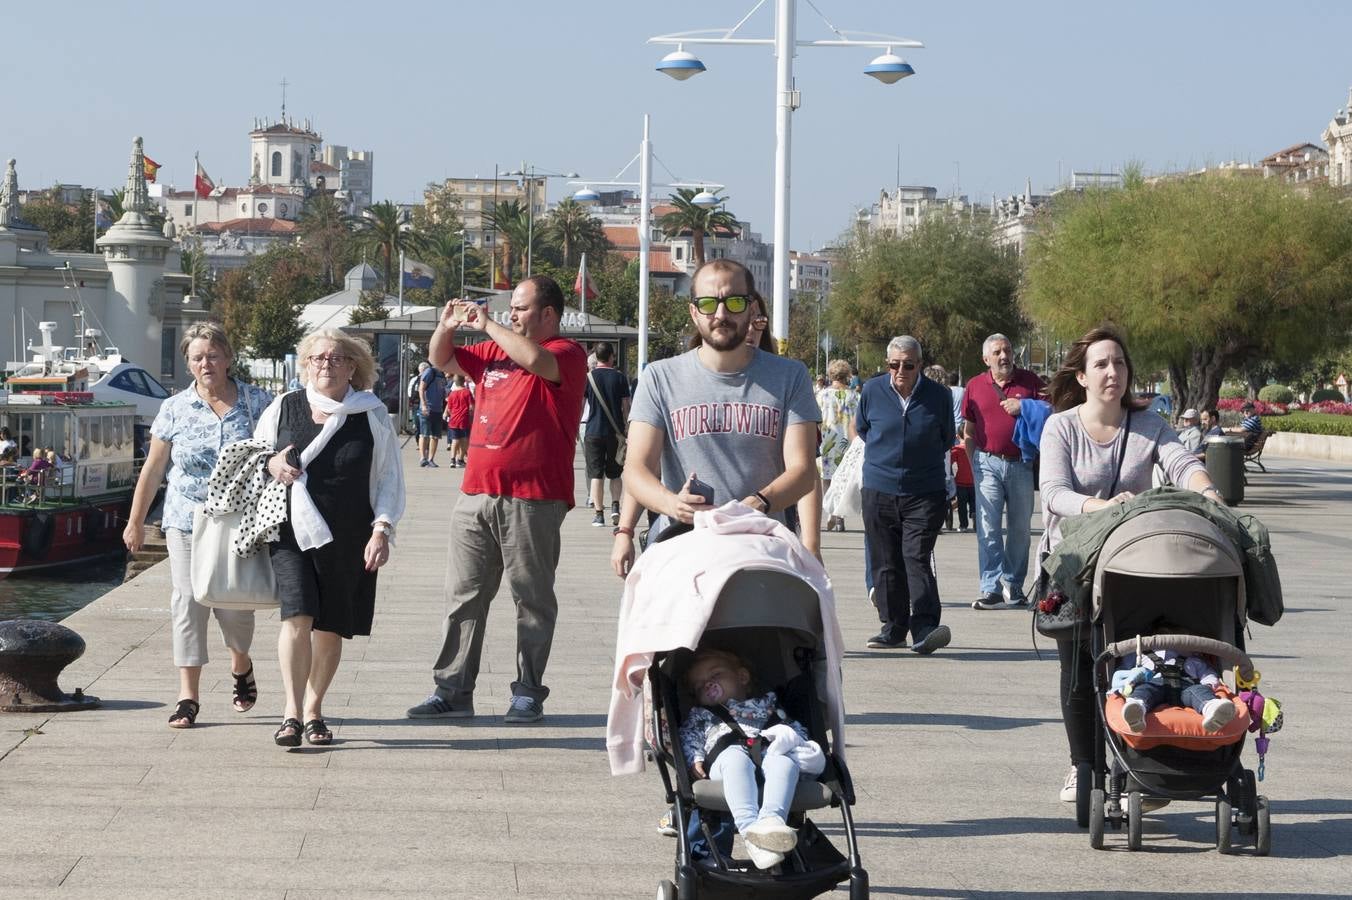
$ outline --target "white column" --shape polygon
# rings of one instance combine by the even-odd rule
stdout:
[[[640,150],[640,164],[639,283],[638,334],[637,366],[640,374],[647,363],[649,331],[649,273],[651,178],[650,166],[651,160],[651,144],[649,138],[649,116],[645,114],[643,120],[643,137]]]
[[[772,299],[773,309],[772,335],[777,340],[780,352],[784,351],[788,336],[789,308],[789,268],[790,170],[791,119],[793,108],[790,92],[793,86],[792,65],[795,48],[795,0],[777,0],[776,35],[776,134],[774,200],[774,230]]]

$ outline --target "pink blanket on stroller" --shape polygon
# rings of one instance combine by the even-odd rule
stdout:
[[[780,571],[805,579],[819,596],[827,661],[827,712],[834,752],[843,757],[843,709],[840,673],[842,642],[831,583],[822,565],[783,524],[735,501],[710,511],[695,514],[693,531],[679,539],[655,545],[643,553],[626,580],[618,624],[615,668],[606,739],[612,774],[629,774],[643,771],[643,684],[655,654],[683,647],[696,648],[724,584],[733,574],[750,567]]]

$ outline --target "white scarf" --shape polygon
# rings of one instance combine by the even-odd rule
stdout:
[[[357,391],[349,387],[346,395],[340,402],[318,392],[312,387],[306,387],[306,397],[311,407],[329,415],[319,433],[300,454],[302,473],[292,485],[290,522],[300,550],[316,549],[332,541],[332,533],[309,495],[306,470],[311,461],[325,448],[332,437],[345,423],[349,415],[385,408],[383,402],[369,391]]]

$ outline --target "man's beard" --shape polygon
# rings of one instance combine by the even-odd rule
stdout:
[[[702,341],[716,351],[723,352],[733,350],[745,343],[750,326],[750,319],[740,322],[733,320],[724,320],[722,324],[729,327],[718,328],[712,323],[700,330]]]

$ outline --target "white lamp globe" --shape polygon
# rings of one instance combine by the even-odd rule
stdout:
[[[892,84],[904,78],[915,74],[914,68],[902,58],[889,52],[875,58],[864,68],[864,73],[876,79],[885,84]]]
[[[678,47],[678,49],[664,56],[655,69],[679,81],[683,81],[706,70],[705,64],[693,54]]]

